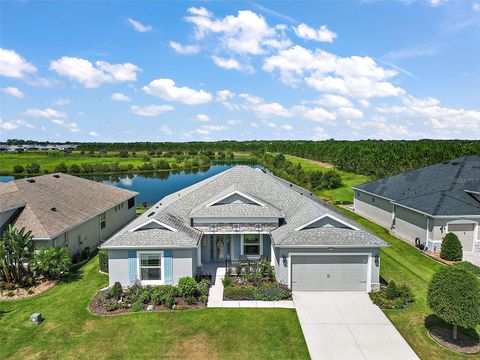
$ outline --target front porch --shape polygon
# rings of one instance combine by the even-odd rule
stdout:
[[[205,234],[201,240],[197,256],[198,266],[203,266],[209,264],[218,264],[224,266],[235,266],[236,262],[242,261],[246,266],[250,263],[258,262],[262,258],[271,259],[272,247],[270,235],[267,233],[252,233],[215,233]]]

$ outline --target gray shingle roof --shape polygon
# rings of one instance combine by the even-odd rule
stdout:
[[[164,198],[157,203],[153,207],[104,244],[104,248],[148,246],[160,246],[173,244],[185,247],[196,247],[201,237],[202,232],[192,227],[190,217],[194,208],[198,210],[212,199],[219,198],[219,194],[223,193],[234,185],[247,195],[259,200],[285,219],[286,223],[271,232],[272,240],[276,246],[302,245],[319,246],[330,246],[336,244],[342,246],[387,246],[385,242],[362,229],[358,230],[343,229],[334,233],[331,228],[321,228],[305,230],[294,230],[299,227],[323,215],[328,214],[359,227],[349,219],[332,209],[327,207],[292,189],[281,179],[257,169],[246,166],[237,166]],[[137,237],[136,232],[127,231],[139,225],[148,221],[148,219],[155,219],[179,231],[178,232],[142,230]],[[257,216],[251,208],[247,208],[244,213],[252,216]],[[238,206],[234,211],[240,211]],[[172,239],[166,239],[170,234]],[[209,208],[217,208],[216,205]]]
[[[468,215],[480,215],[480,201],[467,192],[480,189],[480,157],[472,155],[396,175],[353,187],[386,198],[398,204],[435,216]]]
[[[0,211],[7,209],[20,203],[26,204],[12,225],[18,228],[25,227],[27,231],[31,231],[35,238],[51,239],[76,226],[137,195],[137,193],[101,183],[65,174],[51,174],[25,179],[21,179],[0,184]]]

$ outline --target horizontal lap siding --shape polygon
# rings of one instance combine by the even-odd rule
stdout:
[[[372,220],[377,223],[387,228],[390,228],[392,224],[392,216],[393,206],[390,201],[382,198],[355,190],[354,207],[356,213],[367,218]]]
[[[403,239],[412,244],[415,244],[415,238],[419,238],[422,243],[426,242],[427,232],[427,219],[424,215],[402,207],[396,206],[395,211],[395,235]]]

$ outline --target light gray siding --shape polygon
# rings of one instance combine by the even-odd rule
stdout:
[[[354,192],[354,209],[356,213],[369,219],[387,228],[390,228],[392,224],[392,216],[393,206],[390,201],[355,189]]]
[[[160,249],[138,250],[143,252],[150,251],[154,252],[172,250],[172,282],[176,285],[181,277],[188,276],[195,276],[197,272],[196,259],[196,249]],[[129,272],[128,249],[116,250],[108,249],[109,257],[109,286],[111,286],[118,281],[124,286],[129,286]]]
[[[464,221],[472,221],[473,226],[474,226],[472,235],[474,243],[474,251],[480,251],[480,232],[478,223],[480,222],[480,219],[476,218],[470,218],[466,217],[464,218],[460,218],[456,219],[452,218],[435,218],[431,236],[429,240],[441,241],[446,234],[447,228],[447,224],[452,221],[454,222],[459,220]],[[464,249],[464,251],[471,251],[471,249]]]
[[[377,248],[338,248],[333,251],[329,251],[328,249],[300,248],[275,248],[275,271],[277,280],[287,285],[289,277],[288,270],[289,254],[302,253],[323,254],[331,256],[339,256],[337,255],[329,255],[333,253],[337,254],[354,253],[352,254],[369,253],[371,258],[370,265],[370,269],[371,289],[377,289],[380,285],[380,277],[379,273],[380,265],[380,250]],[[375,262],[375,256],[378,256],[378,263]],[[285,256],[285,263],[283,257]]]
[[[419,238],[422,243],[426,242],[427,238],[427,217],[423,214],[402,207],[396,206],[395,209],[395,235],[403,239],[412,244],[415,244],[415,238]]]

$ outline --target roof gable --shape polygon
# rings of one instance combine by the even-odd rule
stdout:
[[[265,206],[265,204],[251,196],[237,190],[235,190],[230,193],[218,199],[211,203],[206,205],[207,207],[214,206],[229,204],[244,204],[261,206]]]
[[[330,214],[326,214],[310,221],[295,229],[297,231],[312,229],[323,228],[337,228],[354,230],[358,230],[360,229]]]
[[[155,219],[151,219],[129,230],[131,232],[144,231],[153,229],[171,231],[178,231],[172,227],[161,222]]]

